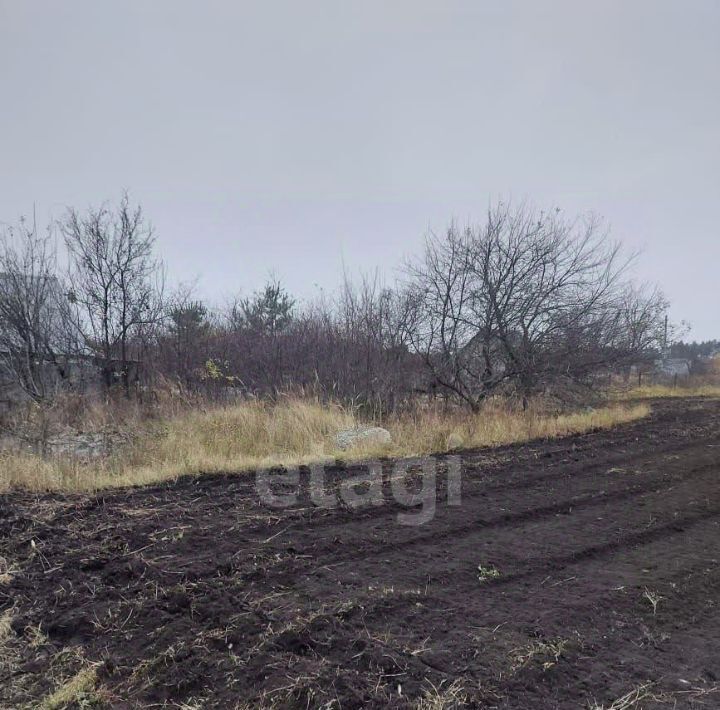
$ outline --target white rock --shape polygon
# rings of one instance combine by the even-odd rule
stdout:
[[[340,432],[336,435],[336,446],[343,451],[359,444],[389,444],[392,440],[390,432],[384,428],[378,427],[368,427],[366,428],[361,428],[345,430]]]

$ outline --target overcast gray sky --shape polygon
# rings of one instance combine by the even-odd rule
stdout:
[[[427,229],[441,229],[453,217],[463,221],[481,218],[490,200],[500,197],[528,198],[540,206],[559,205],[568,213],[595,211],[609,220],[616,238],[645,251],[638,268],[639,278],[659,282],[673,301],[673,317],[693,322],[692,338],[720,337],[720,0],[549,2],[305,0],[299,1],[69,0],[0,0],[0,221],[10,222],[36,205],[39,219],[48,222],[70,204],[81,207],[118,197],[124,187],[143,204],[157,229],[160,249],[174,281],[199,277],[199,293],[212,299],[259,287],[272,271],[300,296],[337,287],[343,269],[392,268],[417,250]]]

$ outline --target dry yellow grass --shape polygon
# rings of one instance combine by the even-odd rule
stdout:
[[[9,636],[11,632],[12,614],[12,610],[8,610],[0,614],[0,649],[2,649],[4,643]]]
[[[464,706],[467,700],[461,679],[457,679],[448,685],[441,684],[437,687],[428,680],[428,687],[424,690],[423,695],[417,702],[415,706],[416,710],[447,710]]]
[[[84,700],[89,700],[93,693],[97,682],[97,670],[93,667],[88,667],[82,669],[75,675],[55,690],[52,694],[42,701],[39,707],[42,710],[61,710],[68,707],[72,704],[80,704]]]
[[[630,407],[618,405],[569,414],[551,415],[531,409],[527,412],[513,411],[503,407],[490,405],[478,415],[459,413],[448,415],[430,411],[391,420],[387,425],[393,436],[394,443],[391,447],[390,455],[403,456],[441,452],[458,448],[492,447],[546,438],[555,438],[596,429],[606,428],[645,417],[651,412],[649,406],[643,404]]]
[[[464,413],[446,414],[431,410],[392,418],[384,424],[392,434],[393,444],[357,447],[350,452],[338,451],[334,437],[338,431],[358,426],[359,422],[353,414],[337,405],[322,405],[314,401],[288,399],[278,404],[251,402],[229,407],[193,411],[177,415],[162,423],[147,423],[137,434],[132,442],[107,458],[86,462],[68,456],[48,458],[25,452],[4,452],[0,459],[0,490],[18,487],[34,490],[85,490],[146,484],[175,478],[181,475],[208,472],[236,472],[275,465],[287,465],[330,460],[339,457],[349,460],[378,456],[412,456],[464,447],[492,446],[567,435],[611,426],[644,417],[650,412],[647,405],[617,405],[570,415],[550,416],[536,411],[516,412],[491,404],[477,416]]]
[[[720,397],[720,385],[706,384],[692,384],[675,387],[666,385],[651,385],[636,387],[621,392],[617,395],[617,399],[624,400],[638,399],[665,398],[706,397]]]

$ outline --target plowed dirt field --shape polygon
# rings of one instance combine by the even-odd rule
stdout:
[[[462,504],[447,506],[447,457],[437,457],[437,503],[434,517],[423,525],[402,525],[388,488],[382,506],[324,508],[312,503],[305,486],[308,471],[301,471],[302,494],[290,508],[275,509],[259,501],[253,474],[185,478],[165,485],[87,495],[10,493],[0,498],[0,707],[51,707],[63,685],[73,707],[272,708],[638,708],[720,708],[720,400],[654,401],[651,418],[610,430],[530,445],[461,452]],[[362,467],[339,464],[327,472],[335,483],[363,474]],[[382,464],[388,479],[393,461]]]

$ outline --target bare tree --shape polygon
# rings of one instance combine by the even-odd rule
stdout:
[[[620,254],[619,246],[611,241],[601,223],[595,218],[565,220],[557,210],[546,213],[538,213],[524,206],[516,209],[500,204],[489,212],[486,229],[473,248],[473,271],[478,283],[480,304],[488,306],[493,315],[506,371],[513,375],[526,405],[530,395],[548,379],[561,373],[571,377],[576,374],[572,349],[566,349],[563,358],[559,358],[558,342],[567,342],[568,332],[583,332],[587,337],[602,331],[601,325],[617,306],[617,298],[624,288],[622,278],[628,263]]]
[[[627,270],[632,259],[624,257],[599,220],[592,218],[566,220],[558,210],[540,213],[524,205],[515,208],[501,203],[489,210],[486,224],[460,231],[454,225],[443,238],[429,238],[424,259],[409,268],[410,286],[417,308],[413,331],[415,347],[422,353],[438,384],[476,410],[482,400],[502,385],[511,382],[526,407],[530,396],[550,383],[566,379],[578,381],[592,373],[645,353],[649,346],[647,337],[638,337],[640,329],[646,334],[656,326],[661,303],[635,298],[631,310]],[[639,329],[634,338],[631,329]]]
[[[426,239],[424,259],[407,267],[409,276],[408,301],[411,306],[409,339],[416,352],[421,354],[432,376],[431,391],[438,387],[464,402],[474,411],[478,410],[482,401],[504,378],[504,373],[493,356],[495,333],[493,312],[487,305],[483,314],[471,263],[475,233],[470,229],[460,230],[453,223],[443,236],[432,235]]]
[[[114,209],[106,205],[96,209],[90,208],[84,216],[71,208],[60,224],[71,259],[70,280],[72,284],[71,299],[76,306],[77,324],[84,337],[86,346],[99,359],[107,388],[112,385],[115,377],[119,376],[126,394],[130,394],[131,364],[150,331],[162,319],[162,264],[154,255],[155,236],[140,207],[131,206],[128,195],[124,194]]]
[[[45,236],[38,235],[35,225],[31,228],[22,219],[17,228],[7,228],[0,238],[0,359],[12,382],[33,399],[39,401],[49,399],[68,378],[68,358],[75,350],[68,318],[67,300],[56,270],[56,256],[52,237],[49,233]]]

